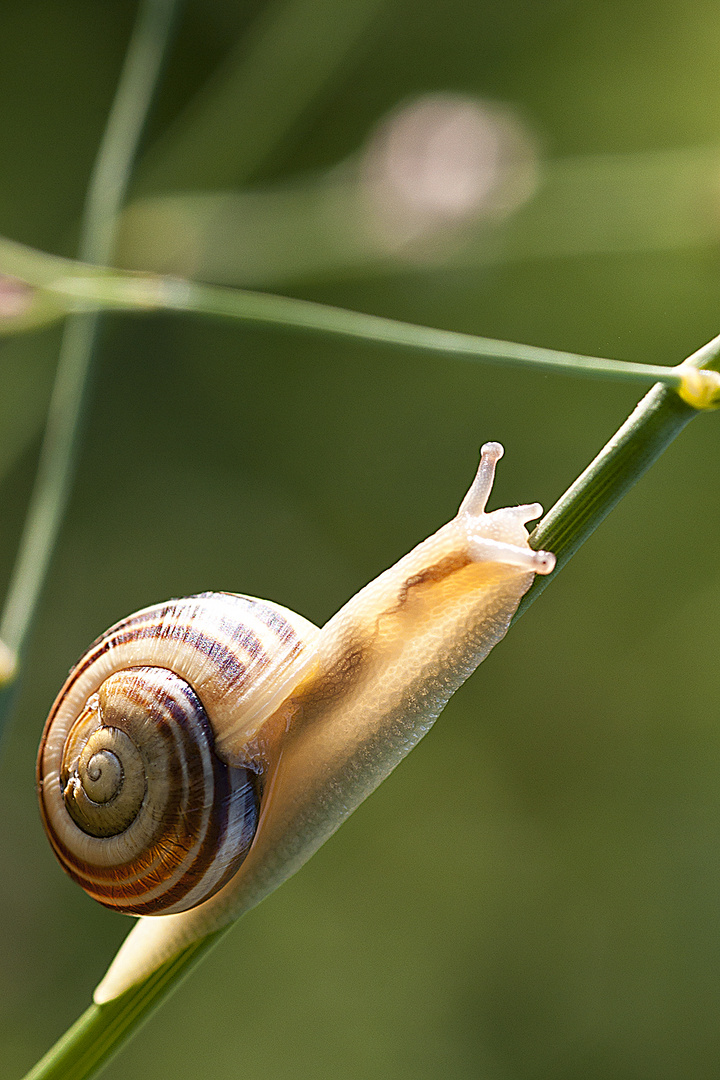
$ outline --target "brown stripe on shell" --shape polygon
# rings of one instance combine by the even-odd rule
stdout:
[[[134,641],[149,639],[156,639],[168,641],[181,640],[191,645],[204,656],[212,657],[222,674],[236,682],[240,682],[246,671],[247,667],[230,648],[221,644],[214,638],[187,623],[165,624],[161,621],[155,621],[148,624],[134,626],[125,631],[119,632],[108,639],[108,649]],[[261,644],[252,635],[259,649]]]
[[[207,591],[176,600],[169,601],[149,608],[125,618],[112,626],[91,644],[90,649],[120,627],[130,626],[151,618],[165,618],[169,614],[178,610],[179,605],[190,605],[197,601],[221,598],[236,607],[244,615],[251,611],[253,616],[264,625],[276,632],[280,640],[286,641],[297,635],[295,628],[273,605],[261,600],[230,592],[215,592]],[[219,624],[225,629],[230,630],[237,626],[237,621],[222,617]]]
[[[171,681],[176,697],[156,685],[150,688],[167,715],[155,715],[153,721],[157,732],[179,752],[169,757],[168,800],[161,805],[163,820],[147,839],[148,846],[141,855],[110,867],[95,867],[74,856],[52,831],[48,829],[55,852],[68,873],[100,903],[137,914],[149,914],[184,909],[183,899],[207,879],[203,900],[213,894],[234,874],[253,837],[257,819],[256,797],[251,776],[245,770],[228,768],[214,755],[212,729],[199,700],[186,682],[162,670],[162,680]],[[146,708],[148,688],[143,682],[153,669],[136,668],[122,688],[128,700]],[[204,773],[200,759],[205,755],[211,770],[211,788],[197,790],[187,784],[187,777]],[[141,899],[149,890],[155,891],[165,883],[166,887],[148,900]],[[228,851],[227,838],[233,839],[232,851]],[[202,749],[195,743],[199,733]],[[224,865],[217,864],[220,853]]]
[[[119,622],[98,638],[71,671],[64,690],[69,690],[73,683],[83,675],[98,658],[117,646],[140,640],[183,640],[188,642],[204,656],[212,657],[222,675],[239,692],[245,687],[248,665],[242,662],[230,646],[193,627],[191,621],[181,622],[182,609],[186,604],[192,611],[196,601],[221,597],[231,602],[238,601],[238,616],[257,618],[258,622],[275,633],[279,641],[286,643],[295,639],[295,643],[284,655],[285,663],[291,662],[306,647],[293,627],[281,614],[265,603],[229,593],[204,593],[181,600],[155,606]],[[225,616],[219,619],[216,629],[226,632],[230,643],[239,645],[252,660],[252,673],[253,679],[271,660],[257,635],[240,618],[236,623]],[[174,622],[166,621],[171,614]]]
[[[274,631],[280,640],[284,642],[288,641],[297,636],[295,629],[277,610],[261,601],[255,601],[253,611],[256,616],[265,626]]]
[[[176,796],[165,804],[166,815],[178,817],[177,808],[181,805],[179,800],[185,790],[185,776],[186,770],[183,766],[183,755],[197,756],[201,754],[195,741],[183,725],[185,718],[179,710],[173,707],[178,704],[167,694],[163,694],[159,687],[154,687],[158,704],[169,708],[178,727],[175,733],[164,716],[156,714],[153,718],[155,732],[164,736],[164,740],[172,749],[178,735],[181,741],[180,754],[169,754],[167,764],[170,773],[166,780],[166,786],[169,793]],[[93,868],[89,864],[78,861],[74,863],[72,854],[58,841],[57,846],[65,856],[63,860],[87,871],[87,885],[82,886],[91,889],[102,881],[113,881],[120,875],[126,878],[133,876],[132,868],[139,862],[136,858],[105,868]],[[136,704],[145,705],[144,695],[140,693],[144,669],[134,669],[127,694]],[[160,847],[163,825],[159,820],[152,833],[148,836],[149,850],[153,852]],[[203,811],[189,809],[185,817],[189,824],[196,828],[198,816],[202,817]],[[151,859],[148,853],[139,863],[146,871],[159,862],[158,858]],[[192,721],[203,727],[201,714],[192,715]],[[182,847],[181,834],[177,834],[177,844]],[[189,832],[185,827],[184,834]]]
[[[135,904],[134,911],[139,914],[150,913],[173,906],[200,884],[212,867],[214,882],[210,895],[217,891],[237,869],[237,851],[223,873],[218,873],[217,859],[230,827],[230,812],[240,810],[239,820],[243,823],[244,841],[240,848],[246,852],[255,830],[257,815],[253,788],[246,770],[229,769],[212,752],[212,730],[204,710],[193,717],[194,722],[199,722],[205,730],[213,771],[213,789],[202,808],[185,808],[183,812],[184,834],[189,839],[186,845],[177,840],[177,847],[189,853],[196,841],[189,842],[194,833],[193,820],[204,816],[206,810],[210,811],[204,836],[193,862],[183,868],[182,877],[160,897],[141,906]],[[187,698],[200,704],[195,694],[188,685],[184,683],[183,690]],[[183,729],[183,743],[190,747],[192,737],[189,731]],[[172,865],[175,859],[168,854],[167,864]]]
[[[234,710],[257,709],[274,666],[292,679],[292,666],[318,632],[305,620],[270,603],[234,594],[205,593],[147,608],[119,622],[97,640],[73,668],[52,709],[43,734],[38,761],[38,785],[44,822],[60,861],[88,892],[107,905],[138,913],[183,910],[200,902],[231,878],[251,844],[256,826],[263,778],[250,770],[261,769],[264,761],[252,759],[248,768],[229,767],[214,754],[213,727],[207,720],[211,754],[208,780],[219,817],[209,822],[203,815],[209,799],[189,789],[189,803],[184,805],[177,792],[186,787],[183,769],[170,766],[172,795],[164,805],[161,816],[174,818],[171,850],[155,829],[150,830],[150,850],[140,857],[117,858],[112,835],[104,857],[86,833],[75,859],[71,854],[73,831],[79,827],[67,814],[59,775],[64,741],[89,699],[121,671],[137,676],[140,669],[150,667],[166,671],[164,643],[168,645],[168,662],[178,657],[178,677],[204,706],[212,705],[214,722],[232,723]],[[190,861],[187,880],[175,870],[178,857]],[[189,827],[196,825],[208,835],[197,845]],[[160,712],[172,713],[175,706],[161,694]],[[236,767],[246,762],[239,752],[233,761]],[[147,885],[152,895],[144,898],[139,894]],[[176,748],[187,751],[181,735]],[[100,865],[93,865],[95,851]]]

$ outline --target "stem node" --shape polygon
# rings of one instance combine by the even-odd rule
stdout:
[[[699,369],[686,361],[678,367],[678,371],[682,376],[682,381],[677,390],[681,399],[699,411],[720,409],[720,375],[717,371],[706,369]]]

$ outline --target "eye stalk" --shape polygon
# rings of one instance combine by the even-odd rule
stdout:
[[[540,503],[533,503],[500,509],[488,514],[486,508],[494,480],[497,463],[504,456],[504,448],[499,442],[488,442],[482,446],[480,464],[475,478],[458,511],[457,522],[465,522],[468,535],[468,550],[473,560],[479,562],[495,562],[544,575],[551,573],[555,565],[555,557],[551,553],[532,550],[528,545],[525,524],[540,517],[544,511]]]
[[[466,514],[473,516],[484,514],[493,487],[497,463],[504,455],[504,447],[499,442],[488,442],[481,447],[481,460],[474,480],[471,486],[462,502],[458,512],[459,515]]]

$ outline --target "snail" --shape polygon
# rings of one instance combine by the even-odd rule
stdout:
[[[455,518],[360,591],[321,629],[277,604],[229,593],[207,593],[146,608],[116,624],[96,641],[73,668],[48,717],[39,750],[37,773],[42,817],[52,845],[64,869],[101,903],[141,917],[94,994],[98,1004],[115,998],[193,942],[224,925],[254,905],[299,868],[425,734],[449,698],[503,636],[534,575],[552,572],[555,556],[529,548],[526,523],[542,515],[539,503],[485,512],[502,445],[484,444],[478,472]]]

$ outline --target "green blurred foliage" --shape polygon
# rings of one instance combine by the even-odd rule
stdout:
[[[720,748],[715,683],[720,575],[712,559],[720,523],[718,417],[696,420],[450,704],[431,734],[304,870],[242,922],[108,1070],[106,1076],[198,1077],[503,1080],[702,1080],[720,1072],[720,873],[716,853],[720,813]],[[236,590],[277,600],[322,623],[351,593],[453,514],[474,471],[479,444],[497,438],[506,445],[492,506],[538,499],[549,507],[617,427],[637,397],[632,388],[401,354],[382,348],[179,316],[106,319],[78,479],[25,672],[18,713],[1,766],[3,873],[0,877],[0,1051],[2,1076],[19,1076],[83,1009],[129,923],[89,901],[57,868],[37,819],[33,778],[35,749],[45,715],[69,665],[106,626],[139,606],[204,589]],[[173,144],[192,141],[193,103],[209,82],[241,64],[260,20],[279,18],[280,6],[196,0],[185,6],[137,176],[137,195],[290,183],[349,158],[388,111],[412,95],[451,91],[515,106],[549,159],[718,146],[720,19],[716,4],[695,0],[389,1],[363,23],[361,3],[345,3],[358,32],[262,160],[233,174],[228,144],[243,146],[242,111],[212,148],[171,167]],[[704,242],[496,262],[396,265],[293,282],[295,295],[423,323],[618,358],[673,364],[719,331],[720,269],[711,222]],[[85,186],[135,11],[129,2],[5,0],[0,18],[0,233],[71,255]],[[58,336],[54,331],[2,342],[0,571],[9,574],[28,494]],[[297,60],[314,51],[328,24],[318,17],[290,39]],[[272,109],[293,101],[296,81],[273,79]]]

